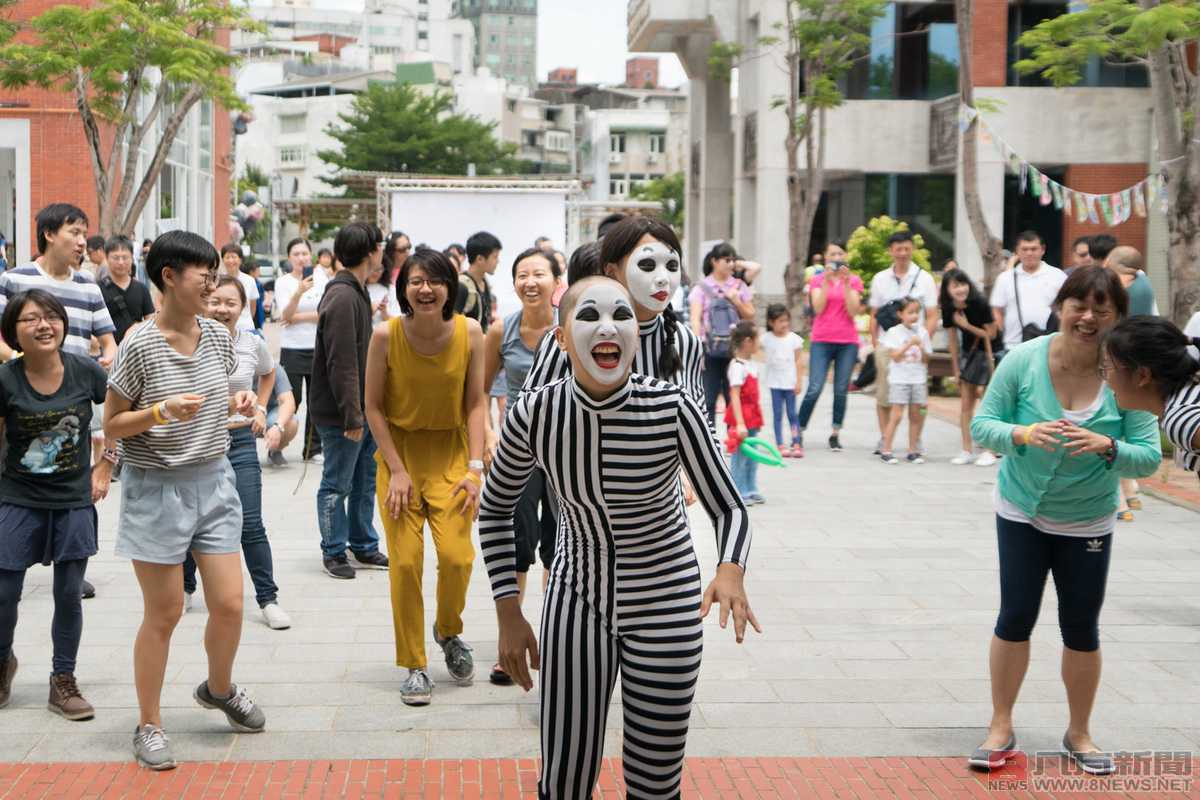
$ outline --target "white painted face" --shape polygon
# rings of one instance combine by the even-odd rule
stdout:
[[[599,281],[584,290],[572,312],[570,333],[575,353],[585,371],[596,381],[606,387],[620,384],[625,378],[635,356],[639,337],[638,324],[631,304],[619,285],[608,281]]]
[[[657,240],[644,244],[639,244],[626,260],[625,281],[632,296],[639,305],[657,313],[667,308],[681,282],[680,255]]]

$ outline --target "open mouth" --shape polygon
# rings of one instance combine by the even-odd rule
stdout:
[[[1075,325],[1075,331],[1082,336],[1093,336],[1099,331],[1094,327],[1079,325]]]
[[[620,347],[612,343],[604,343],[598,345],[591,350],[591,354],[596,364],[603,369],[616,369],[620,363],[621,351]]]
[[[664,302],[669,299],[669,294],[664,289],[651,295],[652,298],[660,302]]]
[[[43,333],[39,333],[34,336],[34,340],[40,344],[55,344],[57,339],[53,331]]]

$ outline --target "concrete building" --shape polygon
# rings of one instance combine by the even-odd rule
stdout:
[[[477,46],[474,63],[477,68],[487,67],[493,75],[503,77],[511,83],[522,85],[533,91],[537,86],[537,0],[454,0],[452,11],[455,16],[469,21],[473,27]]]
[[[937,261],[954,256],[970,271],[979,275],[982,266],[966,220],[958,171],[957,82],[959,52],[952,1],[893,3],[871,31],[871,51],[841,85],[847,103],[828,113],[827,190],[809,250],[829,239],[842,239],[869,218],[883,212],[904,219],[925,238]],[[629,0],[627,45],[631,51],[676,52],[690,78],[689,151],[686,246],[694,263],[702,240],[733,239],[740,250],[766,265],[761,288],[768,294],[781,294],[783,268],[788,261],[785,133],[787,117],[771,103],[788,92],[785,73],[768,58],[745,57],[730,83],[709,78],[708,53],[714,41],[740,42],[751,56],[758,53],[758,40],[783,21],[783,4],[769,0]],[[1026,0],[976,0],[972,51],[977,95],[999,101],[1001,110],[986,117],[997,134],[1042,172],[1072,188],[1097,193],[1124,189],[1153,171],[1150,99],[1143,68],[1093,63],[1079,86],[1059,90],[1012,69],[1019,56],[1016,36],[1048,16],[1066,12],[1066,5]],[[1010,245],[1018,231],[1031,227],[1047,237],[1049,262],[1062,264],[1074,236],[1104,230],[1147,252],[1150,275],[1165,284],[1165,239],[1160,217],[1135,217],[1117,228],[1075,224],[1073,218],[1020,193],[996,146],[980,145],[980,190],[990,226]]]
[[[571,103],[553,103],[535,96],[522,84],[515,84],[502,77],[493,75],[488,67],[481,67],[474,76],[456,76],[453,82],[456,110],[495,124],[495,135],[498,140],[519,146],[517,157],[530,162],[537,173],[572,173],[577,171],[577,144],[581,137],[582,111]]]
[[[560,67],[550,71],[546,83],[550,84],[565,86],[573,86],[577,85],[577,69]]]

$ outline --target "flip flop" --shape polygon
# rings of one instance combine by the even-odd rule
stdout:
[[[508,673],[503,670],[499,664],[494,664],[489,677],[490,682],[495,685],[506,686],[510,686],[514,683],[512,678]]]

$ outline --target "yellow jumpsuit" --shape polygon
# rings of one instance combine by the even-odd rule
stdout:
[[[443,638],[463,632],[462,616],[475,553],[471,539],[472,520],[460,513],[464,495],[451,493],[468,471],[469,455],[465,405],[465,383],[471,353],[466,318],[457,314],[454,332],[446,349],[436,356],[426,356],[412,350],[399,317],[390,320],[384,407],[393,442],[413,484],[412,502],[399,519],[393,519],[385,506],[391,474],[384,460],[377,454],[377,496],[386,537],[397,665],[411,669],[427,667],[422,589],[425,522],[429,523],[437,553],[438,571],[436,629]]]

